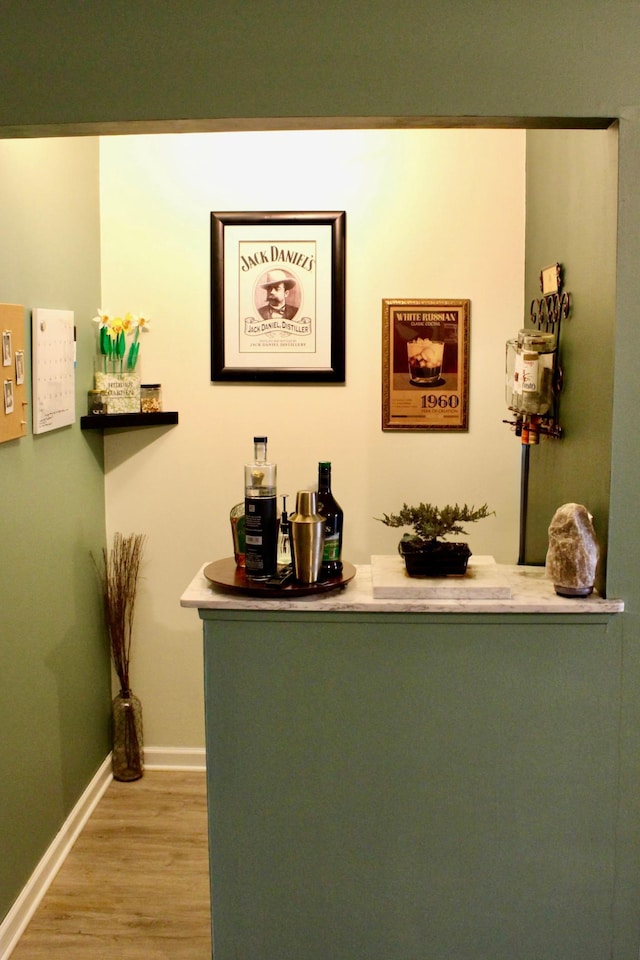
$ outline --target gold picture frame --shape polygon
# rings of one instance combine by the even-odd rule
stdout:
[[[433,431],[468,431],[469,349],[470,302],[466,299],[383,299],[382,304],[382,431],[412,430]]]

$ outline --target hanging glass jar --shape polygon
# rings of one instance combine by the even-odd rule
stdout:
[[[140,700],[130,691],[121,690],[112,702],[113,735],[112,758],[112,770],[114,779],[120,781],[131,781],[141,778],[143,774],[143,739],[142,708]]]
[[[556,333],[538,331],[532,328],[519,330],[518,339],[508,341],[506,345],[506,399],[508,408],[522,414],[546,415],[552,407],[553,397],[554,371],[556,358]]]

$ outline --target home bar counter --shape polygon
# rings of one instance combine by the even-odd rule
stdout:
[[[204,627],[205,698],[213,939],[216,960],[514,960],[604,957],[611,930],[619,792],[622,602],[594,596],[582,599],[558,597],[541,567],[498,567],[512,596],[437,600],[374,596],[373,566],[359,566],[347,586],[324,594],[279,599],[239,595],[213,585],[204,574],[205,564],[181,597],[182,606],[197,608]]]

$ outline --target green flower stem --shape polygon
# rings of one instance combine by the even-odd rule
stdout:
[[[136,338],[131,345],[129,350],[127,362],[128,369],[132,371],[135,369],[138,357],[140,345]]]
[[[139,333],[140,329],[138,325],[136,328],[133,341],[129,349],[127,364],[128,369],[134,370],[136,365],[139,351]]]
[[[107,372],[107,362],[110,358],[112,353],[112,341],[106,326],[101,326],[99,333],[99,341],[100,351],[104,358],[103,364],[105,375]]]
[[[116,354],[120,361],[120,372],[122,373],[124,369],[124,365],[123,360],[125,352],[125,335],[123,331],[119,331],[117,335],[116,342]]]

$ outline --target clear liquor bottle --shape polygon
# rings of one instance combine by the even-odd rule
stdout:
[[[254,437],[254,459],[245,465],[244,473],[245,487],[245,569],[247,580],[264,580],[275,575],[277,568],[277,510],[276,481],[277,465],[267,460],[267,436]]]
[[[319,578],[322,582],[341,576],[342,568],[343,511],[333,495],[331,487],[331,462],[323,461],[318,464],[318,483],[317,512],[325,518],[325,534],[323,554],[320,570]]]

